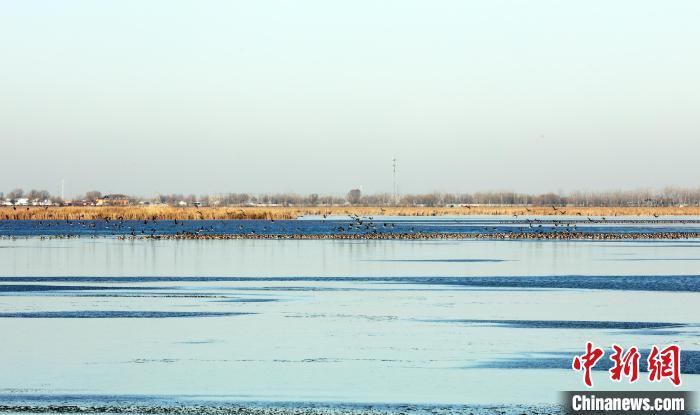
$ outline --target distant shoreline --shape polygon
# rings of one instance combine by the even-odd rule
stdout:
[[[521,206],[517,205],[474,205],[472,206],[438,207],[382,207],[360,206],[260,207],[187,207],[155,206],[84,206],[50,207],[30,206],[0,207],[0,220],[190,220],[242,220],[249,219],[272,220],[289,220],[307,216],[397,216],[416,217],[445,216],[500,215],[513,217],[530,216],[578,216],[582,218],[591,217],[638,216],[656,217],[661,216],[700,216],[700,206],[628,207]]]

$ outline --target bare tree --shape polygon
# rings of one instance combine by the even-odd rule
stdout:
[[[17,199],[23,198],[24,194],[24,190],[20,188],[16,188],[11,191],[7,194],[7,199],[13,204],[17,203]]]
[[[351,189],[347,194],[346,198],[347,200],[350,204],[355,205],[359,204],[361,200],[362,194],[360,189]]]
[[[88,192],[84,195],[84,199],[87,201],[93,202],[93,203],[98,199],[102,197],[102,193],[99,191],[94,190]]]
[[[320,196],[316,193],[311,193],[313,194],[309,195],[308,200],[309,205],[314,206],[318,205],[319,197]]]
[[[49,192],[45,190],[39,190],[33,189],[27,194],[27,198],[31,201],[42,202],[48,200],[51,196]]]

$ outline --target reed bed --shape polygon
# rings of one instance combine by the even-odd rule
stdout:
[[[104,207],[21,207],[0,207],[0,220],[166,220],[233,220],[250,219],[275,220],[294,219],[304,216],[346,216],[350,215],[369,216],[387,215],[392,216],[433,216],[456,215],[490,215],[523,216],[544,215],[551,216],[562,215],[615,217],[616,216],[667,216],[678,215],[695,216],[700,215],[700,207],[596,207],[488,206],[453,207],[377,207],[355,206],[311,207],[195,207],[145,206]]]

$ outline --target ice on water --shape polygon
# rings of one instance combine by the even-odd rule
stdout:
[[[275,241],[253,240],[205,241],[124,241],[113,239],[38,240],[0,240],[0,368],[0,393],[192,396],[242,400],[472,404],[557,402],[557,391],[581,389],[581,378],[566,365],[589,339],[609,350],[611,343],[648,349],[652,344],[678,343],[689,356],[683,377],[683,389],[696,390],[700,387],[697,352],[700,348],[700,245],[690,241],[616,242],[532,241]],[[563,286],[551,283],[551,278],[598,278],[593,285]],[[594,383],[602,390],[630,387],[610,382],[605,371],[594,372]],[[630,286],[602,284],[623,277],[649,282]],[[530,278],[531,285],[506,283],[489,277]],[[669,387],[647,383],[643,378],[634,389]],[[21,285],[51,286],[55,288],[22,290]],[[468,278],[480,278],[481,284],[468,284]]]

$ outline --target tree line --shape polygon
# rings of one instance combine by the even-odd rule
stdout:
[[[590,192],[577,191],[566,194],[554,193],[532,194],[503,191],[464,193],[437,192],[416,194],[405,194],[398,196],[388,193],[363,194],[360,189],[352,189],[344,196],[331,195],[286,193],[266,193],[262,194],[242,193],[220,193],[207,195],[183,194],[161,194],[154,197],[126,196],[132,204],[165,204],[175,206],[245,206],[254,205],[309,206],[355,205],[360,206],[426,206],[433,207],[459,205],[510,205],[602,207],[636,207],[677,206],[700,206],[700,188],[669,187],[659,190],[649,189],[626,191]],[[26,199],[30,202],[49,202],[58,205],[69,203],[45,190],[33,190],[14,189],[5,194],[0,191],[0,202],[13,204],[22,199]],[[74,204],[94,204],[104,196],[100,191],[91,191],[70,200]]]

